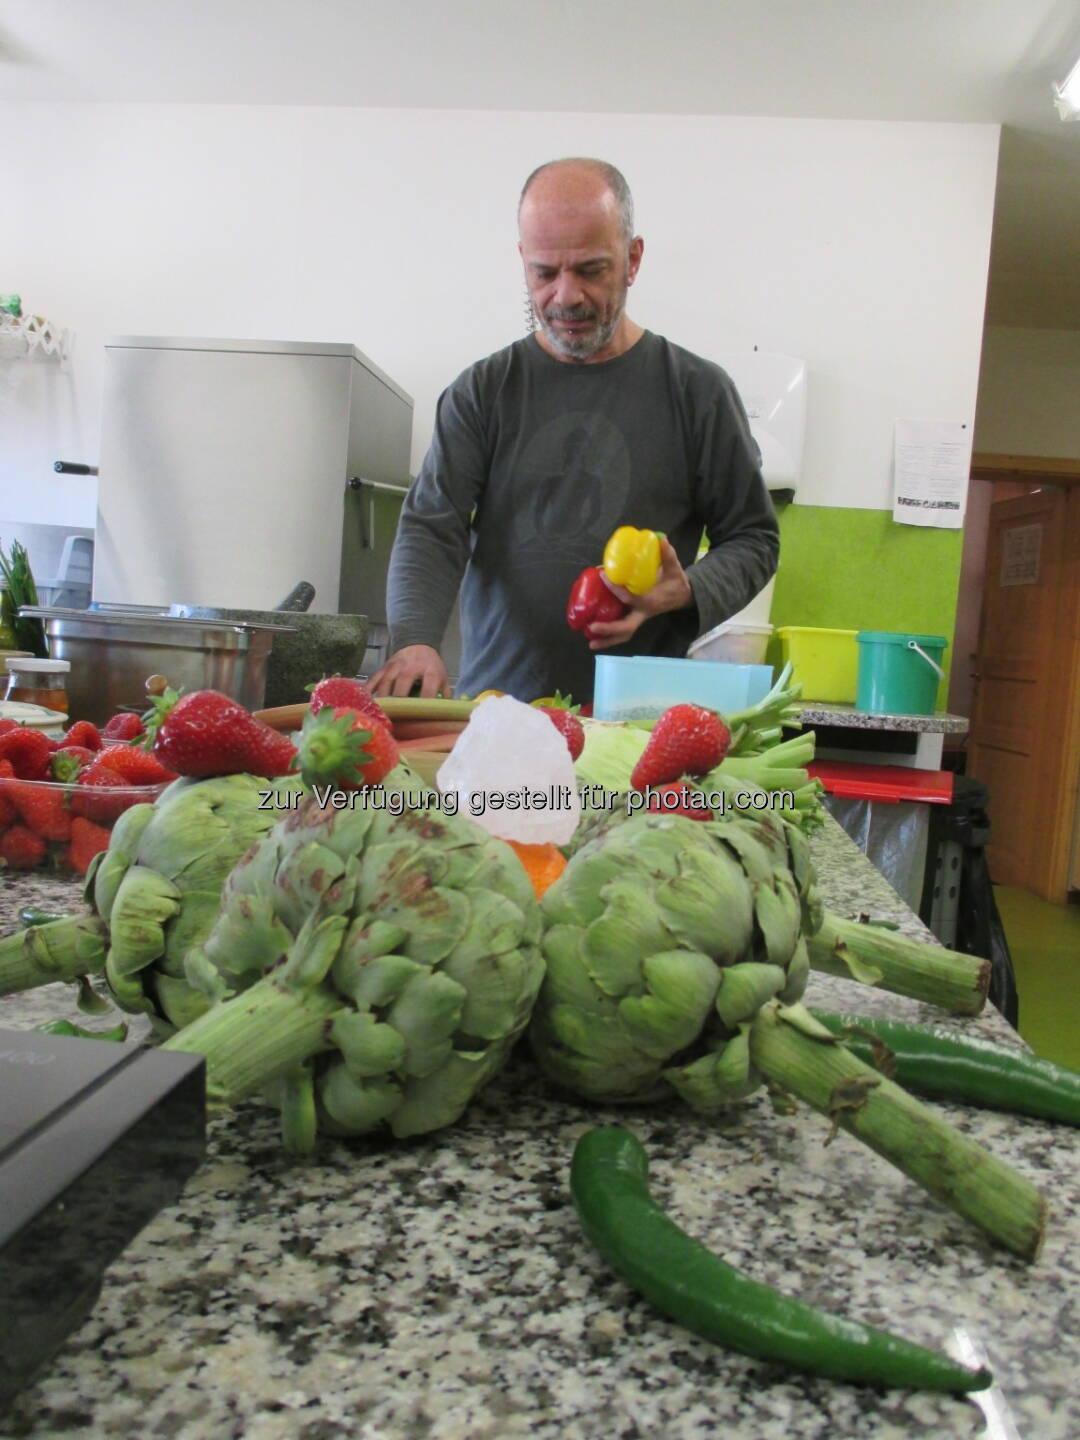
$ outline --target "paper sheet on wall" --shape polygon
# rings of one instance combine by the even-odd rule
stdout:
[[[896,419],[895,425],[893,521],[912,525],[960,528],[963,522],[971,453],[971,430],[965,422],[906,420]]]

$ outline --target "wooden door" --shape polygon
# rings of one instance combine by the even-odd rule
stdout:
[[[986,854],[993,881],[1026,887],[1050,900],[1066,900],[1080,766],[1080,492],[1048,486],[1033,493],[991,505],[967,772],[987,784],[990,794],[991,843]]]

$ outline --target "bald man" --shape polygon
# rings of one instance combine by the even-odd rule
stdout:
[[[526,181],[519,204],[519,247],[535,325],[532,333],[465,370],[439,399],[432,445],[403,505],[387,583],[392,656],[371,682],[376,694],[450,693],[440,645],[460,586],[463,659],[456,690],[469,696],[493,687],[527,701],[559,690],[581,704],[592,700],[595,651],[683,657],[693,639],[742,609],[775,573],[779,532],[743,407],[729,378],[718,366],[643,328],[626,315],[626,297],[641,264],[645,243],[634,232],[632,196],[618,169],[596,159],[564,159],[541,166]],[[600,563],[606,539],[619,524],[662,531],[662,566],[656,585],[641,597],[615,592],[632,607],[623,619],[596,627],[591,642],[566,626],[568,591],[582,568]],[[696,560],[703,531],[709,552]]]

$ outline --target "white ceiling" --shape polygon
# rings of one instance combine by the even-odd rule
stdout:
[[[1061,81],[1080,54],[1080,0],[665,0],[379,0],[0,0],[0,100],[113,101],[706,114],[1000,123],[1003,127],[987,318],[993,323],[1080,329],[1080,122],[1061,123],[1052,104],[1051,83]]]

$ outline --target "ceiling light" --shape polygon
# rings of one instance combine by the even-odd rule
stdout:
[[[1056,106],[1061,119],[1066,121],[1080,119],[1080,59],[1079,59],[1062,85],[1053,85]]]

